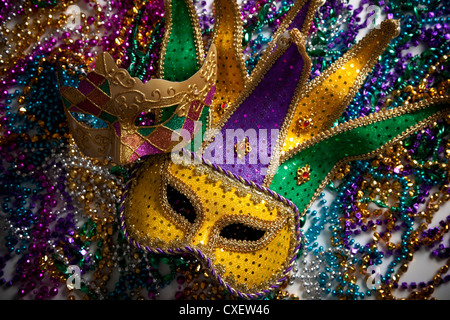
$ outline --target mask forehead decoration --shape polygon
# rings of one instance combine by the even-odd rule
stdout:
[[[111,56],[106,51],[98,57],[94,70],[87,74],[86,78],[80,81],[78,88],[63,85],[60,89],[70,129],[76,143],[85,155],[98,158],[105,158],[109,155],[117,164],[126,164],[144,156],[168,152],[183,139],[182,146],[188,143],[195,133],[195,122],[199,120],[204,108],[210,105],[215,88],[214,84],[216,80],[216,52],[214,44],[210,49],[202,67],[186,81],[174,82],[161,79],[152,79],[145,83],[135,77],[131,77],[127,71],[118,67]],[[89,115],[102,120],[107,124],[107,128],[91,128],[76,118],[75,114]],[[172,114],[162,122],[159,118],[159,112],[166,108],[174,108]],[[147,124],[137,123],[137,118],[143,114],[147,116]],[[187,130],[189,139],[185,139],[178,133],[178,129]]]
[[[301,247],[301,235],[307,209],[325,187],[336,170],[343,164],[353,160],[373,157],[395,142],[448,114],[448,95],[437,96],[334,125],[357,92],[377,61],[378,57],[399,32],[399,22],[391,19],[385,20],[319,76],[310,81],[311,62],[305,50],[305,37],[311,26],[313,16],[320,3],[314,0],[295,1],[250,75],[245,69],[242,48],[242,23],[238,3],[216,0],[215,25],[210,52],[202,68],[206,70],[196,86],[189,86],[186,76],[185,60],[177,59],[176,50],[193,52],[200,44],[190,40],[190,46],[181,46],[186,37],[194,39],[199,33],[197,27],[184,33],[179,22],[195,20],[195,13],[188,1],[166,1],[166,31],[163,50],[161,77],[183,81],[176,89],[157,92],[149,89],[135,104],[135,112],[160,108],[156,128],[146,127],[145,141],[158,148],[145,152],[154,155],[136,162],[120,204],[121,228],[130,243],[147,252],[166,254],[192,253],[200,258],[213,277],[233,294],[246,298],[257,298],[281,286],[288,278]],[[62,89],[69,119],[72,123],[75,140],[82,150],[95,149],[82,144],[92,143],[97,148],[92,156],[110,156],[130,162],[139,158],[140,143],[129,147],[126,155],[117,154],[112,137],[108,130],[129,130],[131,118],[123,117],[110,100],[105,99],[99,112],[89,112],[116,124],[106,129],[97,129],[98,137],[82,140],[82,135],[91,135],[70,117],[70,111],[86,110],[86,99],[92,102],[87,84],[94,84],[108,95],[115,89],[120,101],[129,101],[126,93],[131,79],[124,71],[111,64],[108,68],[100,62],[98,70],[88,76],[89,82],[76,89]],[[187,130],[193,139],[211,129],[198,148],[182,144],[161,147],[156,141],[169,141],[164,130],[173,115],[186,118],[179,130],[196,119],[202,119],[201,131]],[[184,149],[189,161],[176,161],[167,151]],[[199,105],[211,105],[210,113],[192,116]],[[266,136],[254,140],[250,133],[261,129],[265,130]],[[156,107],[146,100],[156,98],[167,102]],[[162,80],[151,80],[155,88],[168,82]],[[151,88],[134,79],[133,86]],[[226,133],[239,131],[243,133],[229,138]],[[176,95],[182,91],[186,93],[181,99]],[[262,149],[267,158],[260,158]],[[100,61],[110,59],[105,55]]]

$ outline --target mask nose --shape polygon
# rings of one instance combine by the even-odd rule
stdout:
[[[142,155],[138,151],[141,145],[146,141],[136,133],[130,133],[132,134],[127,134],[121,137],[120,140],[121,144],[120,145],[120,159],[122,163],[127,163],[132,162],[138,159]]]
[[[119,138],[117,138],[119,143],[118,152],[119,163],[123,164],[127,164],[136,161],[137,159],[147,155],[158,154],[163,152],[151,144],[140,135],[136,132],[132,132]],[[124,131],[122,129],[122,134]]]
[[[192,240],[192,245],[207,245],[208,243],[208,238],[210,230],[210,229],[203,226],[202,227],[195,236]]]

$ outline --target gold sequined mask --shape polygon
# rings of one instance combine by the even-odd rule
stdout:
[[[134,173],[128,188],[125,202],[122,206],[122,225],[127,237],[132,239],[135,246],[157,253],[193,253],[205,260],[205,264],[213,275],[232,292],[259,292],[273,284],[282,283],[296,256],[300,237],[298,211],[292,203],[267,189],[256,186],[222,172],[215,167],[203,163],[186,165],[173,163],[168,155],[151,157],[144,162]]]
[[[86,78],[79,82],[78,87],[62,86],[60,90],[71,134],[81,151],[87,156],[103,159],[109,156],[118,164],[126,164],[148,155],[170,152],[175,145],[181,146],[187,143],[195,134],[196,124],[206,106],[210,105],[214,94],[216,77],[216,49],[212,45],[201,69],[188,79],[182,82],[173,82],[160,79],[153,79],[143,84],[140,79],[133,77],[124,69],[118,68],[113,59],[108,53],[104,52],[97,59],[94,71],[87,74]],[[172,106],[177,106],[173,115],[162,122],[158,121],[159,110]],[[87,115],[106,124],[101,128],[93,128],[79,119]],[[190,134],[189,139],[184,139],[186,135],[179,135],[179,129],[183,129]]]

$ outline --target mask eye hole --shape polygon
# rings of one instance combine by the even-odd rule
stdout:
[[[221,229],[220,236],[226,239],[232,240],[236,240],[257,241],[263,237],[265,233],[265,231],[250,226],[242,223],[232,223]]]
[[[108,124],[103,120],[95,116],[88,114],[77,112],[71,112],[72,115],[78,122],[82,123],[90,128],[95,129],[100,129],[107,128]]]
[[[172,186],[168,184],[167,187],[167,200],[170,205],[174,211],[182,216],[190,223],[194,223],[196,218],[196,213],[195,209],[188,198]]]
[[[134,125],[138,127],[143,126],[154,126],[156,123],[156,118],[157,120],[156,113],[154,110],[153,110],[146,112],[142,112],[136,117]]]

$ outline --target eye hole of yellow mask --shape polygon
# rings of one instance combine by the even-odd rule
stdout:
[[[265,231],[244,223],[236,222],[235,223],[231,223],[221,228],[220,231],[219,236],[225,239],[243,241],[256,241],[262,238],[265,233]],[[197,216],[195,209],[188,198],[172,186],[168,184],[166,189],[167,197],[167,201],[175,213],[179,214],[186,219],[189,223],[194,224]]]
[[[285,280],[299,249],[300,229],[298,212],[294,204],[269,190],[242,179],[238,180],[233,176],[229,176],[218,168],[202,163],[194,165],[175,164],[170,159],[170,155],[162,155],[149,158],[140,163],[130,179],[121,207],[122,230],[131,243],[150,252],[171,254],[190,253],[200,258],[209,272],[220,284],[229,289],[231,293],[249,298],[258,297],[280,286]]]

